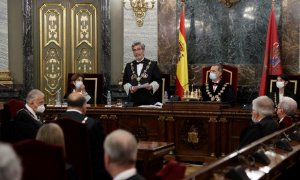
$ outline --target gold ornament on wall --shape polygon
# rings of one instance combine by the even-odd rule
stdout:
[[[150,6],[150,2],[143,0],[128,0],[123,0],[123,7],[127,10],[132,10],[136,18],[136,22],[139,27],[143,26],[145,16],[147,11],[154,8],[155,4],[155,0],[151,0],[151,4]],[[130,5],[129,7],[125,6],[129,3]]]
[[[241,0],[220,0],[218,1],[222,3],[226,5],[224,6],[230,7],[235,4],[239,2]]]

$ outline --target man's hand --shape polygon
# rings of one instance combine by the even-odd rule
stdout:
[[[153,89],[152,85],[148,83],[146,83],[145,86],[146,89],[151,90]]]
[[[132,93],[136,92],[138,90],[138,86],[131,86],[130,91]]]

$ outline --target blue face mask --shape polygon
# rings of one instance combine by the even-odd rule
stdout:
[[[213,81],[217,79],[217,77],[216,73],[212,72],[209,73],[209,78]]]
[[[79,89],[83,83],[82,81],[76,81],[75,86],[76,89]]]

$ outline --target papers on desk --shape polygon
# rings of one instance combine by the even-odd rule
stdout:
[[[141,105],[137,107],[148,108],[162,108],[162,106],[163,104],[159,102],[157,102],[153,105]]]

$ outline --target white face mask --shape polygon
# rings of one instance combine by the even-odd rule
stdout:
[[[75,88],[78,89],[80,88],[83,83],[82,81],[76,81],[75,84]]]
[[[276,84],[277,88],[279,88],[279,89],[284,87],[284,82],[282,81],[277,81]]]
[[[43,105],[39,105],[41,106],[38,106],[36,111],[39,113],[43,113],[45,110],[45,106]]]
[[[217,76],[216,73],[211,72],[209,73],[209,77],[212,81],[216,80]]]

